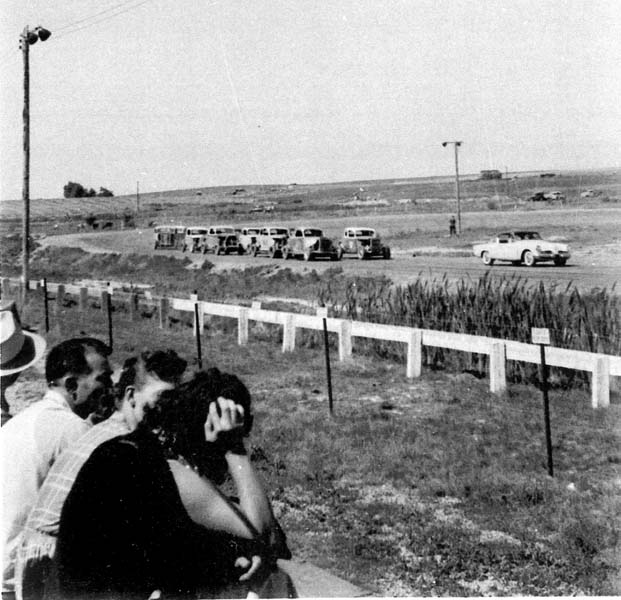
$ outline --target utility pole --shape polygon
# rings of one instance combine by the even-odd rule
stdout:
[[[23,54],[24,74],[23,90],[24,94],[23,113],[23,144],[24,158],[23,181],[23,190],[22,194],[23,202],[22,259],[22,283],[25,295],[29,288],[30,228],[30,198],[29,189],[30,167],[30,124],[29,101],[30,97],[29,88],[29,46],[35,44],[38,40],[45,41],[51,36],[51,32],[39,26],[30,31],[27,25],[20,36],[20,48]]]
[[[457,215],[458,235],[461,235],[462,231],[461,220],[460,193],[459,173],[458,158],[458,149],[461,145],[463,141],[446,141],[442,143],[443,148],[450,144],[454,144],[455,170],[455,191],[457,206]]]
[[[30,246],[29,242],[30,230],[30,209],[29,186],[30,162],[30,130],[29,107],[29,37],[30,33],[27,26],[26,26],[20,39],[20,44],[23,55],[24,74],[23,89],[24,96],[23,113],[23,147],[24,157],[23,180],[23,190],[22,194],[23,202],[22,256],[22,283],[25,294],[29,290],[29,264]]]

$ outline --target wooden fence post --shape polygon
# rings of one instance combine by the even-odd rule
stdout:
[[[166,329],[168,326],[169,301],[167,297],[165,297],[159,298],[159,305],[158,309],[159,315],[159,329]]]
[[[57,287],[55,302],[55,311],[57,315],[62,311],[65,294],[65,287],[63,284],[59,284]]]
[[[492,342],[491,346],[489,367],[490,371],[490,391],[495,394],[503,394],[506,390],[506,355],[505,344],[502,342]]]
[[[130,293],[128,301],[128,306],[129,320],[133,322],[137,319],[138,306],[138,296],[134,293]]]
[[[103,312],[107,311],[108,293],[107,287],[106,289],[102,289],[100,293],[101,301],[101,309]]]
[[[239,312],[238,321],[238,345],[243,346],[247,345],[248,341],[248,308],[242,307]]]
[[[352,326],[351,321],[344,319],[340,320],[339,339],[339,360],[343,361],[352,357],[352,347],[351,334]]]
[[[79,290],[79,310],[82,314],[85,312],[88,306],[88,288],[82,286]]]
[[[291,313],[286,313],[285,316],[283,326],[283,331],[282,352],[292,352],[295,348],[295,336],[294,315]]]
[[[416,378],[421,376],[422,370],[422,331],[419,329],[412,329],[409,335],[409,339],[407,343],[407,354],[406,377],[409,378]]]
[[[608,356],[598,356],[595,360],[594,368],[592,374],[592,407],[596,408],[600,407],[604,408],[609,406],[610,402],[610,362]]]
[[[1,287],[1,295],[3,299],[5,299],[9,296],[11,291],[11,287],[10,280],[7,278],[2,278],[0,283]]]

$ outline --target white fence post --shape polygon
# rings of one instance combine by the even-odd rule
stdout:
[[[261,308],[261,302],[259,301],[252,301],[251,308],[256,310],[260,310]]]
[[[608,407],[610,403],[610,362],[608,357],[604,356],[598,356],[595,360],[594,368],[592,374],[592,408],[604,407]]]
[[[491,345],[489,370],[490,372],[490,391],[495,394],[503,394],[506,390],[506,355],[505,344],[502,342],[493,342]]]
[[[291,313],[286,313],[283,324],[283,333],[282,352],[292,352],[295,348],[295,336],[296,330],[294,324],[294,315]]]
[[[248,309],[242,307],[239,312],[238,323],[238,345],[243,346],[248,343]]]
[[[407,355],[406,378],[416,378],[421,376],[422,370],[422,331],[419,329],[412,329],[409,335],[409,339],[407,343]]]
[[[339,340],[339,360],[342,361],[352,357],[352,345],[351,336],[352,326],[351,321],[344,319],[340,321]]]

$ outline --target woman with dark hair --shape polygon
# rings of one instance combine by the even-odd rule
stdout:
[[[165,597],[245,597],[250,590],[265,596],[267,587],[280,597],[292,597],[295,593],[289,580],[282,574],[274,575],[275,558],[290,558],[283,534],[274,518],[270,504],[246,451],[244,440],[252,425],[249,391],[237,377],[211,370],[197,374],[193,379],[174,390],[163,391],[156,405],[146,407],[136,430],[100,445],[81,469],[63,507],[60,524],[57,555],[61,592],[66,597],[145,598],[158,589]],[[230,501],[216,486],[228,471],[239,497],[239,504]]]

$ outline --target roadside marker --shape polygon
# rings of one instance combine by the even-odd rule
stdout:
[[[323,321],[324,342],[326,365],[328,391],[329,409],[330,415],[333,415],[333,397],[332,393],[331,370],[330,362],[328,338],[327,321],[328,309],[324,307],[317,308],[317,316],[321,317]]]
[[[548,370],[545,358],[545,346],[550,344],[550,338],[549,329],[545,328],[531,328],[532,343],[540,345],[541,361],[541,381],[544,404],[544,409],[545,429],[547,453],[548,473],[553,478],[553,467],[552,446],[549,407],[548,390]]]

